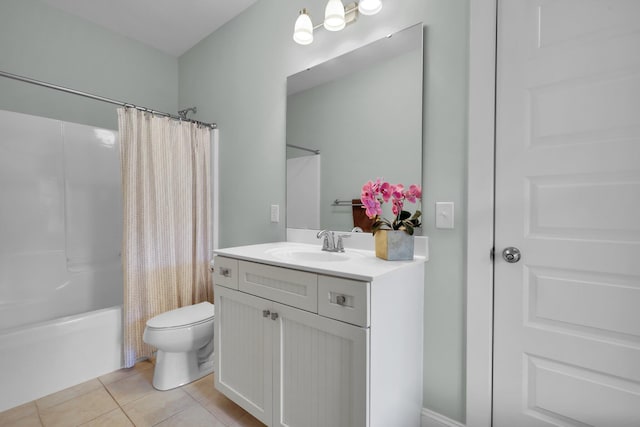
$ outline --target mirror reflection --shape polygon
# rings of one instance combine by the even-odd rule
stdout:
[[[367,228],[369,222],[359,204],[360,193],[363,184],[378,177],[395,184],[421,184],[422,170],[422,90],[423,68],[422,24],[418,24],[287,78],[287,228],[325,229],[351,231],[356,227]]]

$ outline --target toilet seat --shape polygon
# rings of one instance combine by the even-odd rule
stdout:
[[[214,305],[208,302],[203,302],[195,305],[186,306],[163,313],[152,318],[146,322],[146,327],[154,329],[172,329],[184,327],[189,327],[212,321],[215,316],[215,310]]]

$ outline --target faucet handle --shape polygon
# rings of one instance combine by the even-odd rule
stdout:
[[[336,251],[339,252],[344,252],[343,238],[349,238],[352,236],[349,234],[339,234],[336,246]]]

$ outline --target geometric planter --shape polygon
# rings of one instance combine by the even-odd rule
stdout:
[[[413,260],[414,256],[414,236],[407,233],[401,230],[390,230],[382,229],[377,231],[374,236],[375,242],[375,251],[376,257],[391,261],[400,260]]]

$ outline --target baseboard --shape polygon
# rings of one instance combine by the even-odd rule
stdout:
[[[421,427],[466,427],[461,423],[451,419],[443,415],[423,407],[421,418]]]

